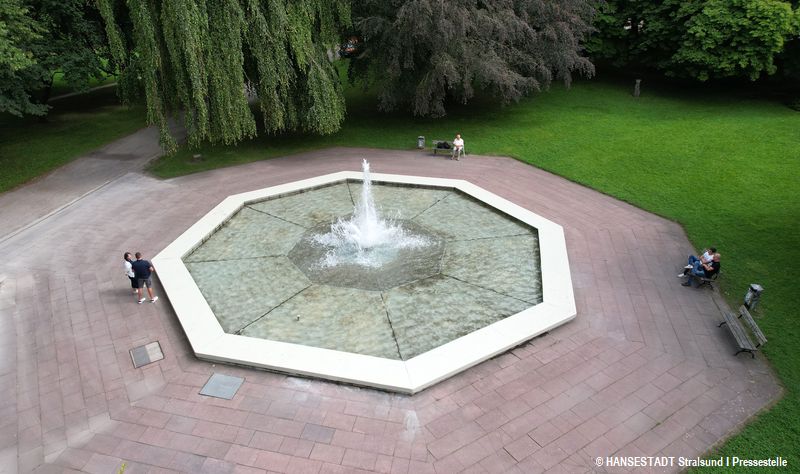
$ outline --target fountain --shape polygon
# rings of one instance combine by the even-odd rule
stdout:
[[[330,227],[330,231],[313,237],[313,241],[328,248],[324,259],[320,264],[324,267],[332,267],[343,264],[353,264],[369,267],[377,268],[396,258],[398,249],[410,249],[424,247],[431,244],[431,240],[423,236],[410,234],[397,222],[380,218],[373,199],[369,164],[365,158],[362,163],[363,178],[360,201],[356,204],[353,215],[349,218],[340,218]]]
[[[371,174],[365,159],[360,173],[343,172],[237,195],[226,199],[154,259],[162,284],[198,357],[412,393],[516,345],[575,316],[574,302],[561,227],[462,180]]]

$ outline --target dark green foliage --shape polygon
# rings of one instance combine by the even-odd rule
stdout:
[[[41,27],[28,14],[28,9],[24,7],[19,0],[0,0],[0,66],[8,68],[13,71],[18,71],[34,64],[33,54],[26,47],[41,37]]]
[[[26,114],[40,115],[46,112],[46,107],[31,102],[28,89],[25,85],[34,73],[36,61],[33,55],[32,45],[41,38],[42,29],[40,24],[32,19],[28,14],[28,10],[17,0],[0,0],[0,112],[7,112],[19,116]]]
[[[252,138],[255,134],[255,120],[249,109],[244,89],[245,84],[243,67],[244,61],[242,46],[242,35],[246,26],[243,12],[237,0],[207,0],[208,10],[216,13],[209,23],[208,38],[209,52],[206,63],[206,71],[208,75],[208,85],[209,117],[214,117],[209,123],[208,137],[212,140],[221,141],[226,144],[231,144],[245,138]]]
[[[384,110],[407,107],[416,115],[443,116],[447,100],[465,103],[479,90],[487,92],[503,103],[515,102],[532,91],[546,88],[554,78],[569,85],[573,71],[592,76],[594,70],[592,64],[580,54],[582,40],[588,34],[593,10],[586,0],[491,0],[487,1],[465,0],[363,0],[354,4],[354,23],[364,39],[365,52],[351,62],[351,77],[365,78],[368,83],[377,85],[379,93],[379,107]]]
[[[788,106],[795,110],[800,111],[800,35],[787,43],[784,50],[778,58],[779,66],[779,78],[788,86],[786,93]]]
[[[167,125],[166,102],[170,96],[165,99],[163,86],[160,75],[162,63],[161,53],[156,36],[155,18],[147,0],[128,0],[131,21],[133,25],[133,39],[136,46],[132,53],[136,65],[125,72],[136,72],[144,90],[147,108],[147,122],[159,126],[162,144],[167,148],[175,148],[175,142],[169,133]]]
[[[112,51],[122,72],[121,88],[127,97],[141,91],[147,100],[148,122],[160,126],[163,145],[171,151],[176,146],[167,128],[168,116],[178,112],[183,114],[190,144],[196,146],[203,142],[231,144],[256,135],[256,122],[248,101],[247,91],[254,91],[267,132],[271,133],[293,129],[322,134],[336,132],[344,118],[344,106],[338,74],[327,56],[327,50],[338,42],[338,30],[349,25],[349,4],[344,0],[329,1],[323,0],[126,0],[96,0],[105,20]],[[133,27],[126,53],[122,31],[128,17]]]
[[[100,59],[106,54],[107,42],[99,15],[94,7],[83,0],[15,0],[0,0],[0,112],[8,112],[20,116],[25,114],[42,115],[46,113],[54,73],[61,72],[65,83],[77,90],[85,90],[93,80],[101,79],[105,63]]]
[[[798,33],[798,10],[793,11],[791,2],[775,0],[670,0],[656,1],[610,0],[603,4],[596,25],[599,31],[588,44],[593,58],[607,61],[616,66],[631,68],[637,71],[648,69],[661,71],[670,76],[694,78],[704,81],[711,78],[742,77],[754,80],[765,74],[772,74],[776,72],[775,56],[783,50],[785,42]]]
[[[797,23],[789,3],[775,0],[707,0],[700,11],[693,12],[686,24],[686,33],[681,46],[673,57],[674,64],[683,64],[687,75],[705,80],[713,76],[723,77],[742,76],[755,80],[763,73],[775,74],[774,55],[782,51],[787,38],[797,32]]]

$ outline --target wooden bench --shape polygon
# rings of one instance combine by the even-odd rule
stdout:
[[[689,281],[693,281],[691,280],[694,279],[698,282],[697,288],[700,288],[704,286],[707,286],[713,290],[714,288],[713,283],[717,282],[717,280],[722,270],[720,270],[709,278],[702,277],[689,273]]]
[[[720,273],[722,273],[722,269],[708,278],[695,275],[690,271],[686,274],[689,278],[686,282],[691,283],[693,279],[697,281],[697,288],[701,288],[707,286],[713,290],[714,288],[714,283],[716,283]],[[688,284],[684,286],[689,286]]]
[[[757,325],[745,306],[740,306],[738,317],[731,313],[723,312],[723,316],[724,320],[718,326],[726,325],[734,336],[740,349],[733,355],[737,355],[742,352],[749,352],[754,359],[754,354],[767,340],[763,333]],[[754,344],[747,331],[741,324],[742,319],[756,340]]]
[[[439,151],[447,153],[452,155],[452,146],[449,141],[443,140],[433,140],[433,152],[436,156]]]

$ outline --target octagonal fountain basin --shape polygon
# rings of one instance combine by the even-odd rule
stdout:
[[[470,183],[458,180],[393,175],[341,172],[228,197],[153,259],[160,279],[196,355],[201,359],[238,364],[412,394],[572,319],[576,312],[562,227]]]

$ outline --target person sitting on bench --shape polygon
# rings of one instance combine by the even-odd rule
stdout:
[[[716,252],[717,254],[717,249],[714,247],[708,247],[700,257],[700,260],[704,263],[709,263],[713,260],[713,256]]]
[[[688,260],[688,264],[684,268],[683,273],[678,274],[678,278],[686,277],[693,268],[696,261],[699,261],[704,264],[709,264],[713,261],[713,256],[718,250],[712,246],[705,249],[702,254],[699,258],[694,255],[689,255]]]
[[[456,134],[456,136],[453,142],[453,151],[451,159],[459,160],[461,155],[464,155],[464,140],[462,139],[460,134]]]
[[[691,286],[693,277],[705,279],[709,279],[719,272],[721,266],[719,253],[714,253],[712,257],[712,261],[708,263],[703,263],[697,256],[690,256],[688,261],[692,264],[692,268],[684,270],[684,274],[690,277],[682,286]]]

